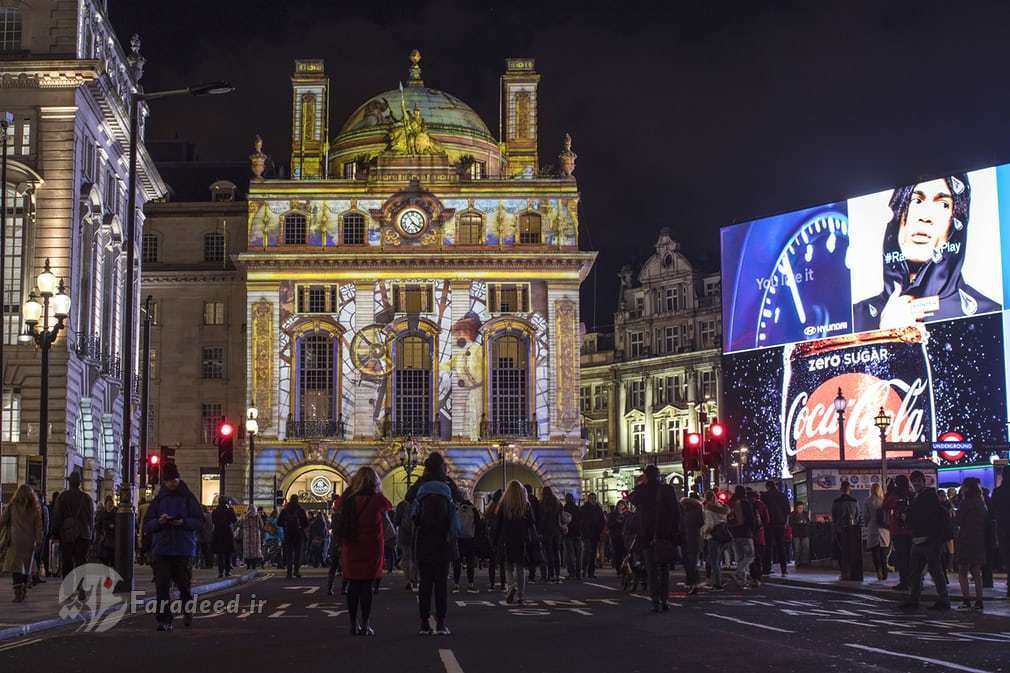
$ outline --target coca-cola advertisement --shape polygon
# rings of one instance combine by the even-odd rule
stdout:
[[[874,421],[882,407],[892,421],[884,434],[887,442],[935,441],[952,433],[976,443],[1007,441],[1007,405],[1002,314],[992,314],[874,331],[723,355],[724,392],[723,413],[732,436],[749,447],[751,477],[788,476],[796,461],[839,460],[840,441],[844,441],[845,460],[880,459],[880,432]],[[959,462],[987,461],[989,456],[976,451],[966,453]],[[841,434],[835,400],[844,399]]]

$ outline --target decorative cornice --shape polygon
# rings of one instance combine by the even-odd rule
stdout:
[[[73,89],[97,79],[99,75],[98,61],[89,60],[65,59],[67,60],[34,60],[0,61],[0,87],[7,89],[27,88],[52,89]]]
[[[193,270],[176,271],[158,270],[151,271],[142,270],[142,278],[145,286],[163,284],[168,285],[185,283],[189,284],[198,283],[235,283],[239,278],[237,272],[208,271],[204,272]]]
[[[392,183],[374,183],[352,180],[264,180],[250,184],[249,200],[277,198],[282,199],[315,197],[322,198],[349,197],[385,199],[402,190],[407,181]],[[571,197],[579,194],[575,181],[564,179],[497,180],[489,179],[480,181],[424,185],[434,191],[439,198],[464,198],[469,195],[502,198],[529,196],[558,196]]]

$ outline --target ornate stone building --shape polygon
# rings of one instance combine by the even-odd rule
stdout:
[[[590,334],[584,339],[581,360],[580,409],[590,448],[583,465],[584,489],[598,492],[604,500],[614,503],[622,490],[633,488],[633,479],[645,464],[657,463],[664,475],[684,473],[680,462],[684,432],[697,430],[717,416],[721,394],[720,353],[721,336],[720,275],[699,270],[679,251],[679,245],[664,228],[660,233],[654,251],[637,272],[627,265],[621,270],[618,310],[614,317],[614,334]]]
[[[424,451],[442,450],[459,485],[477,498],[501,486],[501,457],[509,477],[564,492],[580,490],[579,463],[584,450],[578,409],[579,287],[596,255],[578,250],[578,193],[570,140],[563,145],[557,174],[541,173],[537,151],[538,76],[531,59],[509,59],[501,83],[501,139],[495,139],[482,119],[462,101],[421,81],[420,54],[413,52],[405,82],[362,103],[332,136],[328,131],[329,81],[322,61],[296,61],[293,77],[291,179],[269,177],[268,159],[257,142],[248,192],[246,229],[228,228],[228,263],[186,279],[144,275],[160,306],[188,304],[188,315],[214,296],[224,303],[226,330],[199,329],[201,348],[224,348],[199,357],[202,381],[195,387],[189,376],[166,376],[167,349],[193,332],[192,324],[177,327],[171,314],[162,308],[159,444],[181,446],[175,455],[186,479],[211,481],[217,465],[205,434],[221,413],[241,422],[247,404],[259,410],[255,460],[255,501],[269,504],[275,481],[280,491],[321,499],[343,488],[358,466],[375,465],[394,499],[405,487],[399,450],[409,437]],[[245,500],[248,466],[246,450],[236,450],[236,465],[228,471],[226,493]],[[167,220],[171,204],[150,208],[153,235],[178,230]],[[167,400],[187,397],[174,419],[166,420]],[[183,346],[188,362],[177,365],[193,370],[199,360],[192,348]],[[218,226],[209,220],[193,228],[194,240]]]
[[[124,51],[111,28],[103,0],[37,0],[0,2],[0,111],[13,112],[14,122],[9,131],[3,318],[4,362],[3,372],[2,479],[4,494],[30,477],[36,482],[42,474],[38,450],[40,432],[48,432],[48,490],[62,490],[71,468],[83,469],[86,489],[94,496],[113,492],[120,479],[122,386],[120,333],[124,324],[136,324],[136,318],[123,315],[123,280],[126,272],[124,232],[127,199],[128,103],[130,93],[138,88],[144,65],[139,39],[133,37],[131,54]],[[66,280],[73,305],[66,326],[50,353],[48,428],[40,428],[40,355],[31,343],[18,340],[23,328],[20,310],[47,258],[55,275]],[[162,182],[141,141],[139,149],[137,207],[165,192]],[[148,117],[145,106],[140,124]]]

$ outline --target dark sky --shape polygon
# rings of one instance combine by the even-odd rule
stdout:
[[[255,132],[264,135],[266,152],[284,162],[290,145],[290,76],[295,58],[324,58],[331,81],[331,138],[359,103],[405,78],[408,51],[420,48],[424,81],[464,99],[497,131],[498,79],[507,56],[535,57],[540,74],[540,162],[554,165],[564,131],[571,132],[578,161],[583,247],[600,250],[598,265],[583,288],[583,318],[590,325],[611,323],[620,266],[647,257],[660,227],[669,226],[688,254],[716,269],[719,226],[909,182],[914,178],[1010,161],[1010,2],[979,0],[956,2],[768,1],[746,3],[684,0],[650,3],[524,2],[349,2],[333,0],[173,0],[171,4],[153,0],[109,0],[111,18],[123,44],[138,31],[148,60],[143,83],[147,89],[174,88],[213,79],[228,79],[239,89],[230,96],[156,102],[148,139],[182,138],[196,143],[202,159],[245,159]]]

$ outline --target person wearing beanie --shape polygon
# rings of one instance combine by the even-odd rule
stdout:
[[[156,617],[159,631],[171,631],[173,618],[171,610],[171,586],[174,582],[178,589],[184,613],[184,623],[188,628],[192,623],[191,602],[192,560],[197,550],[197,533],[204,527],[204,517],[200,504],[180,476],[178,468],[173,460],[163,463],[161,470],[161,486],[156,496],[148,508],[144,518],[143,532],[152,536],[151,552],[153,559],[157,597]]]
[[[55,504],[51,522],[51,536],[60,541],[62,575],[66,577],[77,567],[86,563],[87,552],[94,537],[95,505],[91,497],[81,489],[82,477],[80,471],[74,469],[68,480],[69,488],[58,496]]]

